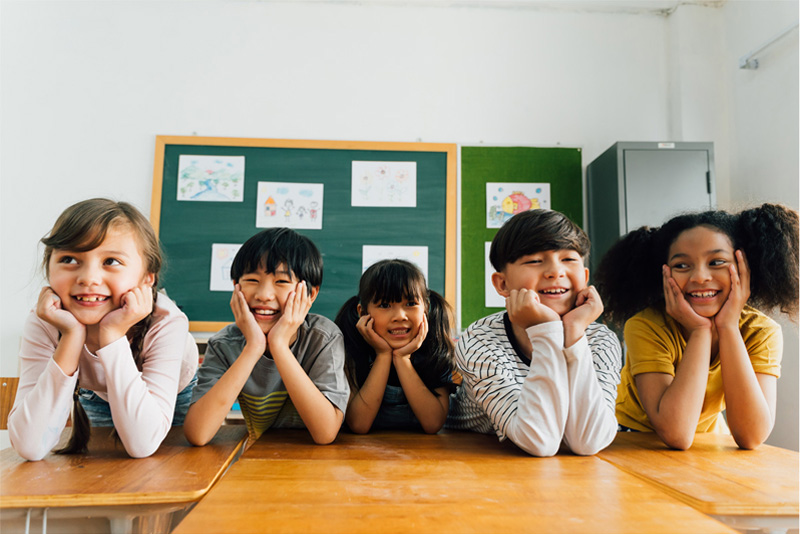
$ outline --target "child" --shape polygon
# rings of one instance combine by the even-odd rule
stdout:
[[[335,440],[346,410],[349,388],[343,372],[344,350],[341,332],[329,319],[308,312],[319,291],[323,270],[321,254],[311,240],[287,228],[271,228],[255,235],[246,241],[235,256],[231,269],[231,276],[235,286],[231,301],[235,323],[224,328],[210,339],[184,427],[187,439],[193,444],[203,446],[216,434],[234,402],[238,399],[252,440],[257,439],[269,427],[307,427],[315,443],[326,444]]]
[[[41,290],[36,310],[29,315],[24,327],[20,353],[21,365],[19,388],[8,422],[10,441],[17,452],[28,460],[40,460],[58,441],[73,405],[73,432],[67,447],[55,452],[73,453],[85,451],[91,426],[113,426],[128,454],[135,458],[153,455],[172,425],[181,425],[188,406],[198,361],[197,345],[188,331],[188,320],[172,301],[156,290],[162,259],[156,235],[145,218],[132,204],[93,198],[66,208],[42,242],[45,246],[43,265],[50,285]]]
[[[620,326],[625,322],[624,337],[627,347],[627,359],[622,375],[616,411],[622,430],[655,431],[668,446],[682,450],[691,447],[695,432],[728,432],[721,412],[725,409],[730,430],[740,448],[755,448],[769,436],[775,419],[776,380],[780,373],[782,338],[779,325],[747,304],[769,311],[776,307],[796,318],[798,303],[798,213],[776,205],[767,204],[734,215],[718,210],[677,216],[659,228],[640,228],[623,237],[604,257],[598,270],[598,286],[607,304],[609,320]]]
[[[614,407],[621,363],[619,342],[614,334],[604,326],[593,322],[601,315],[603,305],[595,289],[587,284],[589,274],[583,263],[590,246],[587,235],[563,214],[548,210],[534,210],[515,215],[501,227],[492,242],[489,259],[496,270],[491,280],[499,294],[505,297],[507,310],[478,320],[469,327],[457,343],[456,360],[464,380],[456,395],[457,402],[448,423],[449,428],[465,428],[486,433],[495,432],[501,440],[508,438],[525,451],[536,456],[551,456],[557,453],[562,442],[574,453],[584,455],[594,454],[611,443],[617,431]]]
[[[369,267],[361,277],[358,294],[347,301],[337,315],[335,322],[343,332],[346,352],[345,366],[352,391],[346,417],[349,428],[355,433],[366,433],[372,428],[420,428],[427,433],[437,433],[444,424],[449,409],[449,388],[452,382],[453,358],[449,308],[443,297],[427,288],[423,274],[415,265],[403,260],[383,260]]]

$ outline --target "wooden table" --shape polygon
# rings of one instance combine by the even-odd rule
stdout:
[[[247,432],[244,426],[223,426],[213,440],[204,447],[193,447],[185,440],[182,427],[173,427],[156,453],[148,458],[132,459],[105,429],[94,429],[88,453],[83,455],[49,455],[39,462],[26,462],[11,449],[0,451],[0,516],[3,534],[25,530],[25,523],[30,520],[33,525],[50,520],[51,529],[59,526],[86,534],[90,532],[169,532],[172,520],[183,516],[193,504],[202,497],[225,471],[241,448]],[[65,439],[71,429],[66,429]]]
[[[798,529],[799,461],[797,452],[765,445],[751,451],[739,449],[730,435],[704,433],[696,435],[692,447],[686,451],[679,451],[668,448],[654,433],[620,433],[610,447],[599,453],[598,457],[650,483],[662,491],[704,513],[715,517],[736,528],[761,528],[771,530]]]
[[[453,531],[461,533],[518,532],[633,533],[732,533],[730,529],[642,481],[597,458],[565,455],[542,459],[530,457],[509,443],[499,443],[494,436],[456,432],[425,435],[403,432],[378,432],[366,435],[340,434],[335,443],[328,446],[313,445],[306,431],[267,431],[242,457],[176,528],[175,534],[216,533],[361,533],[423,533]]]

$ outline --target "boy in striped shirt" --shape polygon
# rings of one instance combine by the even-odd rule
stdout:
[[[500,440],[509,439],[522,449],[535,456],[553,456],[562,445],[575,454],[592,455],[608,446],[616,435],[615,402],[621,367],[621,349],[616,335],[603,325],[594,322],[604,310],[601,300],[594,286],[588,286],[589,272],[583,263],[591,244],[583,230],[558,211],[533,210],[515,215],[496,234],[490,249],[490,260],[496,271],[492,276],[493,285],[506,302],[506,310],[481,319],[472,324],[461,337],[456,347],[456,362],[463,377],[447,427],[497,434]]]

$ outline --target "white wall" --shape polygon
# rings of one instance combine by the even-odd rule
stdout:
[[[729,104],[731,157],[730,162],[730,207],[735,208],[766,202],[779,202],[796,209],[800,208],[799,177],[800,145],[798,95],[798,29],[794,30],[759,55],[759,69],[745,70],[737,68],[739,58],[758,48],[798,20],[798,2],[792,1],[762,3],[764,2],[730,2],[722,9],[725,31],[726,98]],[[798,450],[800,415],[798,411],[799,337],[798,326],[781,317],[784,336],[784,353],[781,378],[778,382],[778,406],[776,426],[767,443]]]
[[[721,190],[739,190],[754,150],[764,151],[758,158],[778,157],[783,163],[775,172],[795,180],[792,191],[787,178],[766,191],[778,198],[797,197],[797,54],[777,67],[794,85],[793,97],[778,95],[777,106],[793,105],[794,156],[772,149],[792,142],[760,131],[757,146],[730,131],[748,131],[752,121],[736,107],[774,90],[772,77],[745,94],[725,62],[751,48],[744,34],[759,42],[772,34],[767,21],[750,28],[753,11],[763,11],[782,24],[791,16],[783,2],[730,2],[722,8],[682,6],[669,17],[645,13],[606,13],[528,8],[506,9],[408,5],[333,4],[272,2],[17,2],[5,0],[0,5],[0,297],[0,372],[5,376],[18,374],[16,354],[22,322],[40,289],[38,240],[48,231],[58,213],[76,200],[105,195],[132,202],[149,212],[155,134],[212,136],[448,142],[469,145],[582,146],[584,166],[614,142],[638,140],[715,141],[717,148],[717,175]],[[787,401],[797,410],[797,382]],[[763,81],[767,67],[752,76]],[[797,361],[797,347],[785,359]]]

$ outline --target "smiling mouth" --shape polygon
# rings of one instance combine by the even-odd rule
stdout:
[[[390,335],[400,336],[405,335],[406,335],[410,332],[410,328],[405,328],[407,329],[393,329],[388,331]]]
[[[693,298],[711,298],[715,296],[721,292],[717,290],[706,290],[704,291],[699,291],[689,292],[688,295]]]
[[[250,309],[255,316],[263,318],[268,318],[274,316],[278,314],[278,310],[264,309]]]
[[[74,296],[73,298],[78,301],[81,302],[93,303],[98,302],[103,302],[109,299],[109,296]]]
[[[568,292],[568,290],[563,288],[550,288],[548,289],[544,289],[539,291],[539,293],[547,295],[562,295]]]

